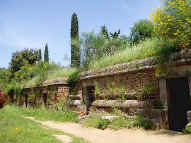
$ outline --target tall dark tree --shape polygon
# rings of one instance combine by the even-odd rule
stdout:
[[[40,48],[39,51],[39,60],[42,61],[42,53]]]
[[[77,14],[75,13],[73,13],[71,23],[71,66],[74,67],[79,67],[80,65],[80,49],[79,34],[78,19]]]
[[[46,44],[45,47],[44,58],[44,62],[50,63],[49,62],[49,57],[48,44]]]

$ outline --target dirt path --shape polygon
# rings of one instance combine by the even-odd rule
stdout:
[[[49,121],[36,121],[50,128],[57,129],[74,135],[75,136],[81,137],[91,142],[92,143],[191,143],[191,136],[189,135],[184,135],[168,131],[148,131],[140,130],[124,129],[116,131],[108,129],[106,130],[101,130],[93,128],[87,128],[82,126],[82,125],[74,123],[61,123]]]

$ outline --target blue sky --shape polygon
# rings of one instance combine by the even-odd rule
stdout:
[[[111,32],[121,29],[121,34],[128,35],[130,30],[134,23],[141,19],[148,18],[153,9],[160,5],[160,0],[0,0],[0,67],[7,67],[10,61],[12,53],[19,50],[26,48],[40,48],[42,49],[47,41],[49,46],[50,59],[62,65],[69,65],[70,62],[68,58],[70,57],[70,28],[71,16],[74,11],[78,14],[79,22],[79,27],[80,33],[93,31],[98,32],[102,25],[106,25]]]

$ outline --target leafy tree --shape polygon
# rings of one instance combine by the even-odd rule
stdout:
[[[134,25],[131,29],[129,41],[131,45],[137,44],[141,41],[145,40],[146,38],[150,38],[152,37],[153,29],[153,24],[150,20],[144,19],[146,20],[141,20],[134,24]]]
[[[123,49],[127,47],[127,37],[125,36],[121,36],[117,38],[119,39],[110,39],[110,40],[105,38],[101,33],[97,34],[96,34],[92,32],[88,33],[83,33],[81,37],[82,50],[81,52],[83,57],[82,58],[82,64],[86,69],[91,62],[91,61],[100,59],[101,58],[107,55],[112,55],[117,51]]]
[[[20,70],[22,66],[27,65],[33,65],[37,63],[39,60],[40,62],[39,50],[29,49],[24,49],[24,50],[17,52],[16,52],[12,54],[12,58],[10,64],[9,63],[9,68],[12,74],[13,77],[14,75],[14,73]]]
[[[45,47],[44,57],[44,61],[45,63],[49,63],[49,57],[48,44],[46,44]]]
[[[152,20],[154,24],[154,31],[156,35],[157,36],[161,39],[170,41],[171,42],[175,43],[176,47],[179,48],[191,47],[191,4],[191,0],[165,0],[164,5],[162,8],[158,7],[155,12],[151,14]]]
[[[71,23],[71,66],[74,67],[79,67],[80,65],[80,49],[79,34],[78,19],[77,14],[75,13],[73,13]]]
[[[111,31],[110,34],[113,40],[114,39],[118,39],[120,34],[120,30],[117,30],[119,31],[112,33]]]
[[[101,27],[101,36],[102,34],[105,38],[109,39],[110,38],[108,32],[107,27],[105,25]]]

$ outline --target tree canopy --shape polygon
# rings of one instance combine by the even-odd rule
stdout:
[[[154,31],[156,36],[158,36],[158,38],[170,41],[175,43],[176,47],[181,48],[191,47],[191,4],[191,0],[165,0],[164,5],[163,7],[158,7],[155,12],[151,14],[152,20],[154,24]]]
[[[135,25],[131,28],[130,37],[130,44],[132,45],[137,44],[141,41],[145,40],[146,38],[150,38],[152,37],[153,29],[153,24],[150,20],[144,19],[146,20],[141,20],[134,24]]]
[[[39,50],[29,49],[25,49],[21,51],[18,51],[12,54],[12,58],[10,63],[9,66],[11,73],[13,73],[13,74],[21,69],[22,66],[27,65],[33,65],[37,63],[39,60],[40,62],[40,55]]]

